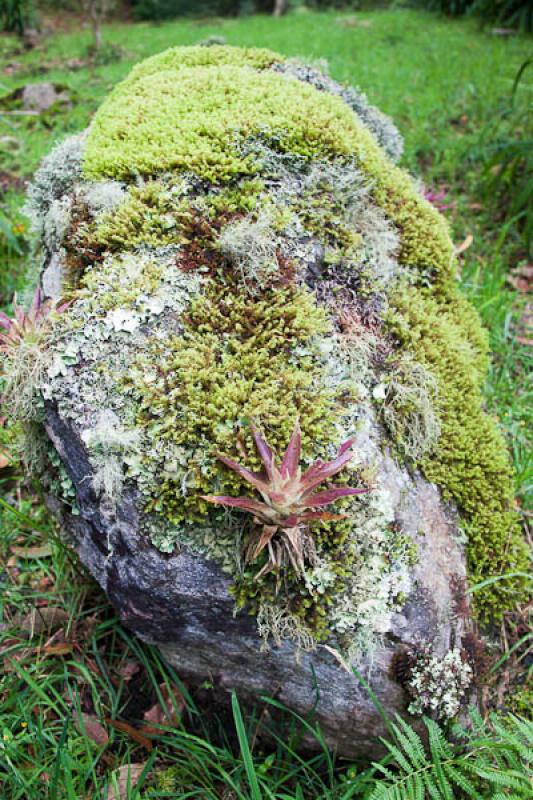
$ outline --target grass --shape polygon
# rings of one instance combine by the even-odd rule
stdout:
[[[500,180],[499,154],[506,143],[520,149],[531,137],[527,115],[533,95],[532,69],[526,68],[513,96],[513,80],[531,53],[531,40],[524,37],[503,38],[480,32],[473,21],[444,19],[414,11],[384,11],[353,14],[299,14],[276,20],[266,17],[204,22],[180,20],[162,25],[110,25],[105,30],[107,64],[88,62],[89,32],[74,30],[44,39],[36,50],[23,52],[14,38],[0,35],[0,58],[8,68],[0,72],[0,94],[5,98],[25,83],[47,80],[68,86],[73,107],[30,118],[11,113],[17,105],[0,97],[0,187],[0,222],[8,217],[13,236],[0,236],[0,306],[7,307],[14,290],[23,291],[27,258],[22,211],[22,185],[55,141],[86,126],[104,96],[138,60],[175,44],[192,44],[213,34],[225,36],[229,44],[265,46],[289,55],[328,59],[332,77],[360,86],[375,104],[394,117],[406,140],[403,163],[435,191],[444,190],[456,243],[473,241],[461,256],[462,285],[489,329],[494,356],[487,387],[488,404],[507,432],[515,466],[517,495],[527,517],[532,487],[531,430],[531,358],[524,331],[524,296],[513,289],[508,277],[528,259],[526,214],[509,212],[513,189]],[[9,465],[0,468],[0,652],[4,668],[0,683],[0,796],[10,800],[113,798],[112,782],[118,787],[124,765],[133,765],[141,776],[136,788],[124,789],[123,798],[176,797],[173,786],[180,785],[180,798],[362,798],[368,796],[376,778],[373,766],[336,763],[310,722],[284,716],[285,727],[274,727],[270,746],[260,734],[266,718],[242,718],[237,699],[213,716],[202,713],[213,703],[208,685],[192,700],[172,669],[163,663],[155,650],[132,639],[123,629],[99,591],[59,541],[37,491],[21,479],[15,454]],[[520,712],[526,648],[521,609],[506,621],[507,661],[496,653],[491,664],[504,664],[488,681],[488,689],[496,694],[506,681],[514,696],[506,702]],[[167,710],[167,727],[138,736],[144,713],[156,706]],[[306,725],[318,739],[318,755],[303,759],[295,752]],[[0,465],[10,445],[0,420]],[[95,721],[101,721],[107,741],[98,745]],[[164,767],[172,771],[156,779]]]

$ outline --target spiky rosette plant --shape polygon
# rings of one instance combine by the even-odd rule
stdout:
[[[253,515],[254,529],[245,552],[245,561],[250,562],[256,560],[264,550],[268,551],[267,562],[256,575],[256,580],[269,571],[279,570],[287,560],[297,573],[304,574],[305,553],[313,551],[308,525],[318,522],[344,518],[348,515],[317,510],[336,502],[339,498],[367,493],[370,489],[339,486],[333,486],[321,491],[316,491],[320,485],[340,472],[348,465],[353,456],[354,438],[348,439],[341,446],[334,460],[327,462],[318,459],[303,474],[300,466],[301,446],[301,429],[297,420],[288,446],[279,467],[276,465],[275,454],[256,427],[252,426],[253,439],[264,468],[262,472],[256,473],[218,453],[217,458],[259,492],[263,501],[244,496],[236,497],[221,495],[204,497],[208,502],[241,509]]]
[[[13,319],[0,311],[0,336],[0,351],[7,355],[23,342],[31,344],[40,340],[52,312],[59,313],[65,310],[68,304],[55,305],[48,300],[44,301],[41,289],[37,288],[34,294],[30,308],[26,311],[18,304],[16,294],[13,301]]]
[[[36,288],[30,307],[27,311],[19,305],[15,296],[13,303],[13,318],[0,311],[0,351],[3,355],[3,363],[0,363],[0,381],[3,391],[0,399],[10,419],[22,421],[31,419],[34,414],[34,397],[36,389],[43,376],[48,357],[45,345],[47,333],[54,315],[59,314],[67,308],[67,303],[58,305],[49,300],[44,300],[41,290]]]

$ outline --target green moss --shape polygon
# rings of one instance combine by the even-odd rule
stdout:
[[[393,311],[390,323],[402,346],[412,352],[435,376],[438,387],[436,410],[440,420],[441,432],[436,451],[420,462],[427,478],[441,487],[445,497],[455,500],[464,516],[467,535],[470,582],[474,584],[491,576],[527,570],[528,558],[514,506],[512,473],[505,442],[495,420],[484,411],[482,391],[487,366],[486,337],[475,312],[457,292],[446,301],[441,301],[421,290],[410,288],[392,298]],[[475,595],[476,604],[482,617],[501,616],[504,609],[521,596],[522,588],[521,580],[515,578],[495,583]]]
[[[158,181],[149,181],[144,186],[130,188],[126,201],[118,208],[100,219],[96,228],[92,235],[96,243],[109,249],[127,249],[143,244],[156,247],[168,244],[183,244],[188,242],[184,230],[191,221],[190,202],[182,197],[179,187],[168,186]]]
[[[392,164],[371,135],[341,98],[320,92],[307,84],[287,79],[276,73],[252,69],[249,51],[220,48],[214,53],[207,47],[204,52],[177,49],[146,71],[141,64],[131,77],[118,86],[98,111],[91,127],[84,158],[84,172],[87,177],[131,178],[137,174],[152,175],[170,171],[190,171],[213,182],[227,181],[240,174],[251,175],[258,171],[259,163],[241,146],[253,137],[262,137],[282,152],[290,152],[309,159],[337,156],[353,157],[372,182],[374,198],[401,230],[401,261],[422,270],[424,280],[437,279],[445,289],[453,276],[453,251],[445,220],[419,194],[409,176]],[[257,56],[264,66],[264,56]]]
[[[253,212],[257,208],[263,185],[260,180],[243,180],[236,186],[215,187],[206,195],[192,198],[186,194],[184,182],[174,182],[169,178],[165,180],[151,180],[141,186],[130,186],[125,202],[117,209],[99,219],[98,224],[86,230],[84,240],[95,248],[113,250],[127,250],[141,245],[159,247],[170,244],[186,245],[192,243],[199,244],[198,220],[202,218],[204,228],[208,228],[211,221],[216,227],[223,217]]]
[[[185,67],[222,66],[250,67],[259,70],[267,69],[275,63],[282,61],[283,57],[272,51],[261,48],[242,48],[223,46],[213,46],[208,48],[201,46],[193,46],[187,47],[180,46],[171,48],[145,60],[134,67],[125,82],[129,84],[151,75],[156,75],[163,71],[177,71]]]

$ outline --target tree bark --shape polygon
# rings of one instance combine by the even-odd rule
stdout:
[[[274,4],[273,13],[273,17],[279,17],[283,15],[287,12],[289,5],[289,0],[275,0]]]

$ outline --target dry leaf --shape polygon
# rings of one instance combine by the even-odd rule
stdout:
[[[533,264],[524,264],[513,270],[506,280],[518,291],[525,294],[529,294],[533,289]]]
[[[107,744],[109,740],[108,732],[98,720],[96,716],[84,713],[79,714],[75,710],[73,713],[73,717],[76,728],[99,746],[103,746]]]
[[[133,661],[126,661],[124,665],[117,671],[118,675],[123,678],[124,681],[127,682],[140,670],[140,663]]]
[[[0,451],[0,469],[3,469],[11,464],[10,459],[8,455],[8,454],[3,451]]]
[[[35,608],[28,614],[19,620],[14,620],[20,629],[29,633],[30,638],[45,631],[49,631],[62,626],[68,622],[69,616],[61,607],[45,606],[43,607]]]
[[[146,762],[142,763],[134,763],[120,767],[112,776],[112,782],[108,790],[107,796],[107,800],[125,800],[128,796],[128,790],[134,787],[138,782],[145,766]]]
[[[46,655],[53,655],[57,656],[70,654],[73,651],[73,647],[72,643],[66,642],[58,642],[47,645],[44,646],[43,651]]]
[[[145,736],[142,732],[128,723],[117,720],[113,720],[109,718],[106,718],[105,722],[117,730],[118,730],[126,734],[135,741],[149,751],[151,751],[153,747],[152,741]],[[146,730],[144,727],[142,730]]]
[[[49,543],[44,545],[24,548],[13,545],[10,547],[10,551],[17,557],[25,559],[32,559],[45,558],[51,556],[51,547]]]
[[[182,694],[176,686],[169,689],[164,682],[160,687],[164,702],[163,706],[158,702],[144,713],[144,720],[154,725],[143,726],[142,730],[148,733],[161,733],[160,726],[174,726],[178,724],[179,716],[185,707],[185,701]]]
[[[471,246],[473,242],[473,238],[472,234],[468,234],[461,244],[457,245],[455,248],[455,254],[458,255],[464,252]]]

